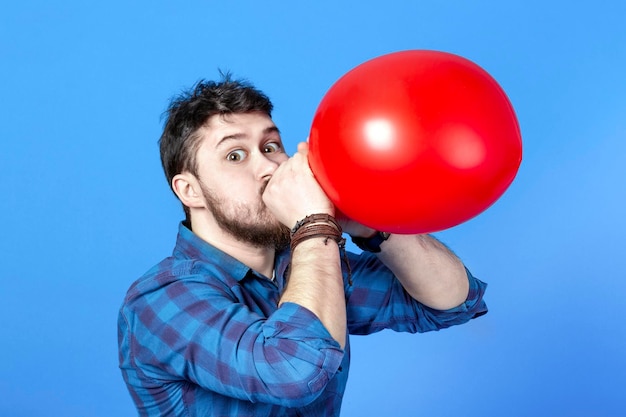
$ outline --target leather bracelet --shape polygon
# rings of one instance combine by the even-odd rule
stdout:
[[[345,241],[340,230],[332,224],[324,223],[316,223],[314,224],[307,224],[299,228],[296,232],[292,234],[290,247],[292,252],[293,252],[296,246],[306,240],[313,238],[321,237],[325,238],[324,243],[327,244],[328,239],[334,240],[341,249],[345,246]]]
[[[381,250],[380,245],[390,237],[390,233],[377,231],[373,236],[368,238],[360,237],[351,237],[352,242],[361,249],[366,252],[379,253]]]
[[[312,214],[307,216],[303,219],[297,222],[295,226],[291,230],[292,235],[296,233],[298,229],[307,224],[312,223],[319,223],[317,222],[325,223],[329,223],[333,225],[341,232],[342,229],[334,217],[326,213],[319,213],[317,214]]]
[[[308,239],[320,237],[324,237],[324,244],[327,244],[329,239],[335,240],[338,245],[340,250],[343,254],[342,259],[345,265],[347,272],[348,285],[352,285],[352,276],[350,263],[345,248],[345,239],[342,235],[342,229],[338,222],[330,214],[312,214],[297,222],[291,232],[291,240],[290,247],[292,255],[297,245]]]

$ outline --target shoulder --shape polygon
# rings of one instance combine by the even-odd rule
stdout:
[[[230,276],[219,265],[192,259],[180,259],[168,257],[154,266],[145,273],[130,286],[124,299],[124,306],[140,303],[160,298],[174,298],[183,293],[201,292],[205,294],[209,292],[228,292],[230,288],[237,284],[237,280]]]

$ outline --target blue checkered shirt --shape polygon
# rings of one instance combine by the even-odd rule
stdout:
[[[349,370],[349,342],[342,350],[315,315],[297,304],[285,303],[277,307],[285,282],[290,253],[277,253],[275,281],[262,276],[232,257],[205,242],[181,223],[174,253],[150,270],[130,287],[119,313],[118,326],[120,369],[140,416],[273,416],[338,416]],[[420,304],[408,296],[394,276],[374,255],[348,253],[352,274],[352,284],[344,273],[349,333],[363,335],[386,329],[413,333],[436,330],[463,323],[487,312],[482,298],[486,285],[468,273],[471,291],[465,304],[451,310],[437,311]]]

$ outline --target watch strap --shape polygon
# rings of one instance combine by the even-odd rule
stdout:
[[[352,242],[358,247],[364,251],[375,253],[379,253],[381,250],[380,245],[390,237],[390,233],[377,231],[373,236],[367,238],[361,237],[351,237]]]

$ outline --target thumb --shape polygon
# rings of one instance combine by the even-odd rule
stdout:
[[[308,143],[304,142],[300,142],[298,145],[297,150],[299,154],[300,152],[303,156],[307,156],[309,148]]]

